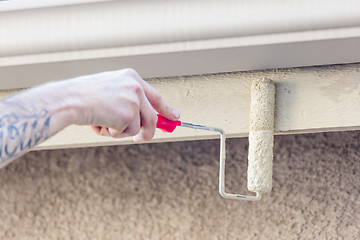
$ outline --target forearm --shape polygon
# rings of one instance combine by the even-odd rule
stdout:
[[[154,136],[157,118],[156,111],[171,120],[179,119],[179,113],[162,99],[160,93],[146,82],[132,69],[125,69],[116,71],[102,73],[80,77],[69,80],[46,84],[9,97],[0,101],[0,169],[14,159],[20,156],[67,126],[71,124],[90,125],[95,125],[94,129],[97,134],[114,137],[121,137],[134,136],[135,141],[148,141]]]
[[[24,154],[34,147],[64,128],[73,123],[74,119],[71,109],[63,99],[67,98],[68,91],[63,91],[61,83],[53,83],[34,88],[6,98],[0,101],[0,168],[6,165],[16,158]]]

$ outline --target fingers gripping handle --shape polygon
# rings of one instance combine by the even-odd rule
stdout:
[[[165,118],[159,114],[157,114],[158,118],[157,125],[156,123],[156,128],[158,128],[164,132],[168,132],[170,133],[174,131],[177,126],[181,126],[181,121],[172,121]]]

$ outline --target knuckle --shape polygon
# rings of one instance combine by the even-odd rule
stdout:
[[[137,135],[140,131],[140,128],[136,128],[132,127],[134,128],[130,128],[126,131],[129,136],[133,136]]]
[[[151,120],[151,124],[153,125],[147,127],[142,133],[142,138],[146,141],[150,140],[154,137],[155,133],[155,129],[156,121],[157,119],[154,118]]]
[[[121,117],[121,118],[123,122],[123,124],[128,125],[133,121],[134,117],[134,113],[131,111],[127,111],[123,113]]]
[[[140,131],[140,124],[134,124],[134,122],[132,122],[132,123],[128,125],[128,126],[123,132],[128,136],[132,136],[137,135]]]
[[[143,132],[142,136],[141,136],[144,141],[148,141],[151,140],[154,134],[152,133],[147,132]]]
[[[126,68],[125,70],[124,68],[124,73],[130,76],[137,78],[139,76],[137,72],[132,68]]]
[[[132,92],[138,95],[143,93],[144,91],[143,87],[136,81],[131,81],[126,87],[127,90]]]
[[[143,91],[143,90],[142,86],[138,83],[134,83],[132,87],[134,92],[138,94],[142,93]]]
[[[140,103],[139,99],[135,98],[133,99],[129,99],[128,101],[130,108],[131,110],[132,108],[133,114],[132,116],[136,115],[134,114],[138,112],[139,112],[140,108]]]
[[[161,104],[162,100],[162,96],[161,95],[157,93],[156,95],[155,93],[152,99],[153,101],[153,105],[158,106]]]

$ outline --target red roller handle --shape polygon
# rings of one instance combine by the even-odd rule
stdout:
[[[174,131],[177,126],[181,126],[181,121],[174,121],[167,119],[161,115],[157,113],[158,119],[156,126],[158,128],[164,132],[168,132],[170,133]]]

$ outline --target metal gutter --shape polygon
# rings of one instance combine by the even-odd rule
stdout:
[[[360,55],[356,50],[360,43],[360,1],[303,1],[229,1],[200,1],[94,1],[78,0],[73,2],[67,1],[56,1],[50,4],[43,1],[33,1],[24,5],[24,1],[16,1],[0,2],[0,74],[2,78],[12,81],[1,81],[0,89],[21,88],[48,81],[62,79],[84,74],[129,67],[135,68],[145,78],[160,77],[279,68],[360,62]]]

